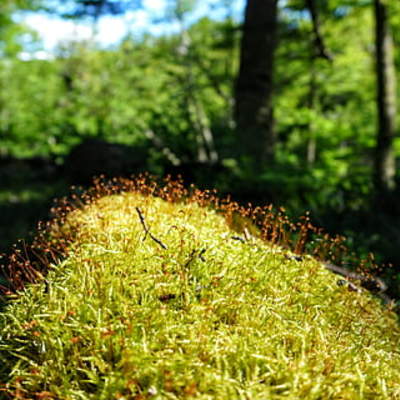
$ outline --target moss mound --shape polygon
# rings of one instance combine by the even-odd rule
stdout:
[[[393,399],[400,398],[400,332],[395,314],[365,291],[353,292],[337,284],[338,277],[326,270],[311,256],[297,258],[280,246],[251,236],[245,228],[243,234],[233,231],[226,222],[233,214],[219,212],[203,206],[201,199],[174,202],[137,190],[102,196],[79,209],[72,210],[53,233],[53,237],[70,237],[67,255],[62,261],[52,264],[44,281],[28,286],[6,306],[0,315],[0,382],[5,382],[0,392],[0,398],[81,399],[183,399]]]

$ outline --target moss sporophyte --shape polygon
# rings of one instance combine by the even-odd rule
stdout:
[[[0,317],[0,398],[5,399],[379,399],[400,399],[400,331],[395,313],[361,285],[362,279],[351,282],[326,269],[323,263],[335,265],[345,256],[341,238],[331,239],[311,225],[307,215],[298,223],[292,223],[281,209],[242,207],[228,200],[219,200],[214,193],[185,188],[181,183],[168,181],[159,186],[144,176],[133,180],[96,181],[91,190],[61,201],[54,209],[55,218],[41,228],[31,247],[21,244],[3,265],[2,295],[4,302]]]

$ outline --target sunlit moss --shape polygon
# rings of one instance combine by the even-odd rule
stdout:
[[[236,224],[234,232],[229,226],[229,204],[222,213],[203,205],[200,193],[177,202],[138,191],[123,192],[100,197],[69,213],[55,234],[72,237],[65,260],[52,265],[44,282],[30,286],[6,307],[0,318],[0,381],[5,382],[4,393],[19,398],[90,399],[178,399],[187,398],[210,399],[391,399],[400,398],[399,348],[400,332],[395,315],[366,292],[351,292],[345,287],[337,285],[337,277],[326,270],[311,256],[304,256],[298,261],[284,248],[245,232]]]

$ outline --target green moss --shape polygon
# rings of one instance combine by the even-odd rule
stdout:
[[[73,232],[75,238],[67,258],[58,265],[54,265],[47,276],[47,283],[32,285],[6,307],[0,318],[0,381],[6,382],[6,391],[23,398],[92,399],[179,399],[192,397],[200,399],[400,399],[400,332],[395,315],[366,292],[357,293],[337,284],[337,278],[308,256],[300,262],[288,259],[286,250],[253,237],[246,241],[237,240],[237,233],[229,228],[223,216],[192,202],[170,203],[159,198],[132,193],[104,197],[89,206],[71,213],[63,227],[64,232]]]

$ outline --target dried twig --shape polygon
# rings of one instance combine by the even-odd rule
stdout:
[[[198,256],[201,261],[205,262],[206,260],[203,256],[203,255],[206,251],[206,249],[202,249],[202,251],[201,249]]]
[[[193,260],[197,257],[202,261],[205,262],[206,260],[203,256],[203,255],[206,251],[206,249],[202,249],[200,250],[192,250],[187,261],[184,266],[184,269],[187,269]]]
[[[196,256],[197,251],[196,250],[192,250],[192,251],[189,256],[189,257],[184,266],[185,271],[189,266],[192,261],[193,261]]]
[[[363,275],[331,263],[324,262],[322,263],[325,268],[331,271],[348,279],[353,280],[360,281],[360,286],[366,289],[375,294],[384,293],[388,288],[385,282],[381,279],[377,277],[369,275]]]
[[[149,232],[149,228],[148,228],[143,215],[139,207],[135,207],[136,210],[139,216],[140,220],[141,223],[145,232],[145,236],[144,236],[143,240],[144,242]]]
[[[239,236],[231,236],[231,239],[239,241],[243,243],[247,242],[246,241],[245,239]]]
[[[167,250],[168,248],[164,243],[153,235],[150,231],[147,225],[144,217],[139,207],[135,207],[136,210],[139,216],[139,218],[145,232],[145,237],[144,235],[143,242],[146,238],[148,234],[153,241],[154,241],[164,249]]]

